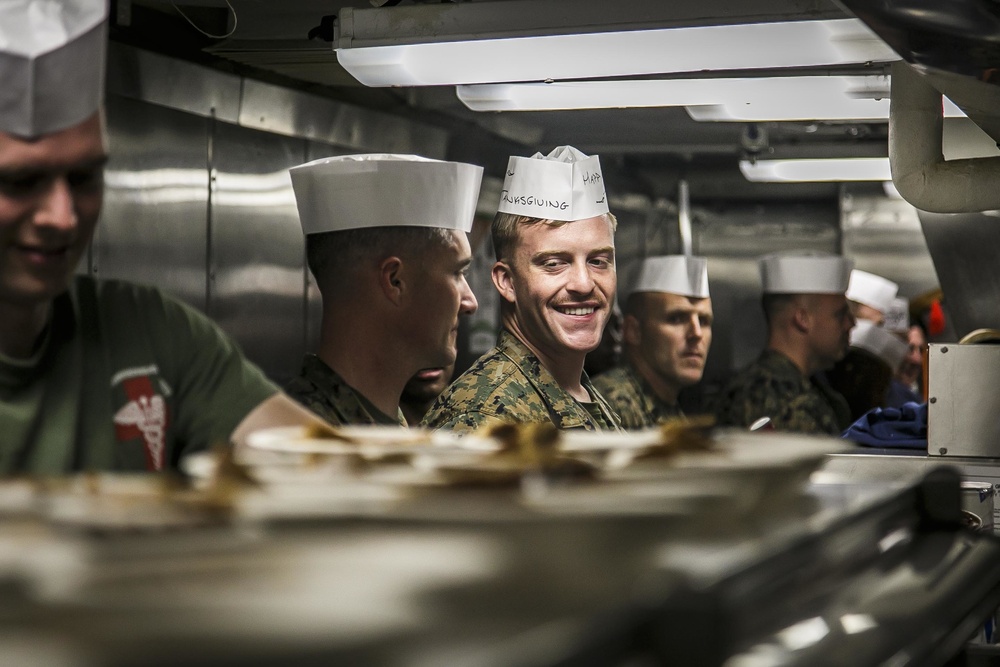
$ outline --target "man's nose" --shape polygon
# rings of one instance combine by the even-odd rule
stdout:
[[[39,201],[34,218],[36,224],[63,229],[72,229],[78,224],[73,193],[65,177],[59,176],[52,179],[39,195]]]
[[[462,284],[463,288],[460,305],[460,313],[467,314],[473,314],[478,308],[478,302],[470,286],[465,278],[463,276]]]
[[[580,264],[574,263],[569,270],[570,271],[567,289],[572,292],[582,294],[588,294],[592,292],[595,286],[595,282],[589,267],[586,263]]]

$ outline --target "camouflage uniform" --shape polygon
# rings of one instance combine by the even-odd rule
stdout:
[[[806,433],[823,433],[838,435],[850,425],[850,412],[845,400],[831,388],[814,378],[804,378],[796,365],[784,355],[774,350],[766,349],[759,358],[736,375],[721,395],[717,411],[717,418],[720,425],[748,426],[761,417],[768,416],[776,430]]]
[[[423,421],[423,425],[435,429],[451,429],[461,432],[474,431],[484,424],[500,422],[551,422],[560,429],[581,428],[589,430],[619,430],[617,416],[584,373],[582,383],[595,401],[588,406],[576,400],[560,387],[553,376],[524,344],[509,332],[502,330],[496,347],[476,361],[471,368],[452,383],[437,399]]]
[[[595,377],[593,383],[621,418],[621,426],[627,430],[651,427],[669,419],[684,416],[678,403],[668,404],[664,402],[656,395],[651,386],[629,363]]]
[[[300,376],[292,380],[286,388],[286,393],[329,422],[336,425],[394,425],[407,427],[403,413],[397,409],[397,416],[393,418],[381,412],[369,401],[345,382],[338,374],[315,355],[311,354],[305,356]]]

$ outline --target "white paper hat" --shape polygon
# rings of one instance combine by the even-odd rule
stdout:
[[[850,333],[850,346],[862,349],[881,359],[894,370],[898,368],[908,351],[908,344],[894,334],[868,320],[860,320]]]
[[[22,137],[32,138],[71,127],[94,114],[103,100],[105,71],[107,0],[3,0],[0,6],[0,131]]]
[[[649,292],[666,292],[694,298],[706,298],[710,296],[706,258],[680,255],[646,257],[640,265],[637,278],[628,293]]]
[[[846,290],[853,261],[841,256],[815,252],[800,251],[796,252],[771,254],[760,258],[760,269],[763,293],[842,294]]]
[[[893,300],[891,307],[885,313],[885,320],[883,326],[886,330],[896,333],[907,333],[909,329],[909,302],[907,298],[898,297]]]
[[[562,146],[555,149],[547,156],[537,153],[530,158],[512,156],[509,161],[498,210],[507,213],[545,219],[568,221],[582,220],[602,215],[609,212],[604,183],[598,156],[587,156],[571,146]]]
[[[883,314],[887,313],[898,291],[898,285],[891,281],[880,276],[864,271],[856,269],[851,272],[849,284],[846,294],[847,298],[875,309]]]
[[[467,232],[471,230],[483,172],[482,167],[464,163],[435,160],[412,155],[382,154],[365,154],[323,158],[289,169],[303,232],[307,234],[362,228],[392,226],[414,226],[453,229]]]

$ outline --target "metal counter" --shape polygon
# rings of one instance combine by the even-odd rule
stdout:
[[[111,666],[156,665],[659,665],[939,665],[955,655],[1000,601],[1000,541],[960,526],[958,475],[945,468],[860,484],[831,477],[751,512],[736,511],[739,497],[676,512],[552,514],[524,504],[522,491],[441,490],[425,492],[394,508],[297,519],[247,520],[221,515],[209,520],[116,530],[10,514],[0,532],[0,654],[18,657],[20,664]],[[850,457],[833,457],[832,467],[858,464]]]

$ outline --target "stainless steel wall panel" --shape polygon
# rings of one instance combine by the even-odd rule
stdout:
[[[238,340],[248,356],[276,381],[283,383],[297,373],[305,347],[305,281],[304,246],[288,169],[306,160],[305,141],[262,133],[218,122],[213,130],[213,191],[211,208],[209,313]]]
[[[901,297],[912,298],[938,288],[938,277],[920,223],[917,210],[903,199],[886,197],[881,183],[873,184],[845,184],[841,198],[841,220],[844,254],[855,260],[855,267],[883,276],[899,284]]]
[[[222,121],[237,123],[239,115],[241,77],[211,69],[158,54],[111,42],[109,46],[107,65],[107,89],[109,93],[140,100],[201,116],[214,117]]]
[[[978,328],[1000,328],[1000,277],[996,269],[997,258],[1000,254],[1000,224],[994,212],[954,214],[936,214],[920,211],[919,217],[944,295],[946,308],[958,338]]]
[[[239,121],[242,126],[279,134],[306,138],[343,147],[353,152],[379,152],[412,153],[443,160],[446,151],[448,132],[401,117],[364,109],[290,89],[253,80],[244,80]]]
[[[112,95],[106,104],[111,156],[106,172],[106,191],[104,207],[91,252],[91,270],[97,277],[126,279],[156,285],[201,310],[206,309],[206,270],[208,193],[207,150],[209,121],[203,118]]]

